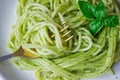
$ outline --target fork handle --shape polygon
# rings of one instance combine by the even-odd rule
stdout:
[[[13,57],[13,55],[11,54],[10,54],[0,57],[0,62],[7,60]]]

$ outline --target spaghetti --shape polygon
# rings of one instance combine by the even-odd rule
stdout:
[[[82,12],[79,11],[79,6],[78,8],[77,0],[20,0],[18,1],[17,12],[17,21],[15,25],[13,26],[8,47],[13,51],[17,50],[21,45],[24,48],[32,54],[36,54],[40,56],[40,58],[36,59],[28,59],[20,57],[17,57],[13,59],[13,64],[17,67],[24,70],[32,70],[36,72],[36,74],[37,80],[77,80],[83,78],[95,77],[103,74],[107,71],[110,70],[113,63],[119,61],[120,57],[119,51],[120,47],[119,48],[120,40],[120,25],[115,28],[103,28],[101,32],[97,36],[97,37],[92,36],[89,30],[88,29],[88,24],[89,20],[83,16]],[[115,0],[102,0],[106,6],[107,14],[109,13],[118,15],[118,16],[120,20],[119,10],[117,6],[114,1]],[[97,4],[99,2],[96,0],[90,0],[93,4]],[[71,33],[70,33],[64,37],[61,36],[69,31],[71,31]],[[68,27],[65,31],[61,32],[59,31],[66,27]],[[72,38],[68,39],[72,34]],[[54,37],[50,37],[53,36],[54,34]]]

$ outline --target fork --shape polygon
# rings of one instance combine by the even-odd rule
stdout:
[[[41,57],[38,55],[32,54],[21,46],[19,49],[12,53],[4,56],[0,57],[0,62],[7,60],[14,57],[22,57],[30,59],[35,59]],[[68,29],[69,26],[68,26],[64,27],[64,28],[60,30],[60,34],[61,33]],[[72,32],[70,31],[68,31],[68,32],[62,35],[62,38],[66,36]],[[66,42],[70,40],[70,39],[74,37],[72,36],[74,35],[70,36],[64,41]],[[65,21],[61,24],[63,25],[67,22]],[[56,35],[52,35],[51,38],[54,38],[55,36]]]
[[[0,62],[7,60],[14,57],[18,57],[18,56],[27,58],[31,59],[35,59],[41,56],[31,54],[31,53],[24,49],[25,48],[20,47],[19,49],[12,53],[4,56],[0,57]]]

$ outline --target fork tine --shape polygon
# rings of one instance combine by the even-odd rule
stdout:
[[[64,26],[64,28],[60,30],[60,34],[61,33],[69,28],[69,26],[66,26],[66,21],[62,21],[62,26]],[[66,36],[71,33],[71,30],[68,30],[64,35],[63,33],[62,38]],[[73,39],[73,35],[72,35],[66,39],[63,43],[69,41],[72,37]],[[56,36],[54,34],[50,37],[54,38]]]
[[[68,28],[70,26],[68,26],[64,27],[64,28],[59,31],[62,32]],[[56,37],[55,36],[54,33],[51,37],[52,38]]]
[[[66,21],[64,21],[63,20],[62,25],[65,25],[66,23]]]
[[[68,26],[64,27],[64,28],[59,31],[62,32],[68,28],[70,26]]]
[[[62,37],[64,37],[70,33],[71,33],[71,30],[66,33],[67,34],[62,35]]]
[[[56,37],[55,36],[54,33],[51,37],[52,38]]]
[[[73,39],[73,35],[69,37],[64,41],[66,42],[70,40],[72,37]]]

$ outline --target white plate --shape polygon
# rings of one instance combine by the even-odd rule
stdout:
[[[0,56],[7,54],[9,54],[9,51],[7,47],[7,43],[10,35],[10,31],[13,24],[15,24],[16,16],[15,16],[17,0],[0,0]],[[34,77],[34,72],[28,71],[23,71],[15,68],[12,64],[10,60],[0,63],[0,80],[32,80],[36,79]],[[118,63],[116,65],[115,64],[113,68],[114,68],[116,74],[114,75],[113,75],[109,73],[104,74],[104,75],[97,78],[91,79],[85,79],[88,80],[120,80],[120,62]]]

